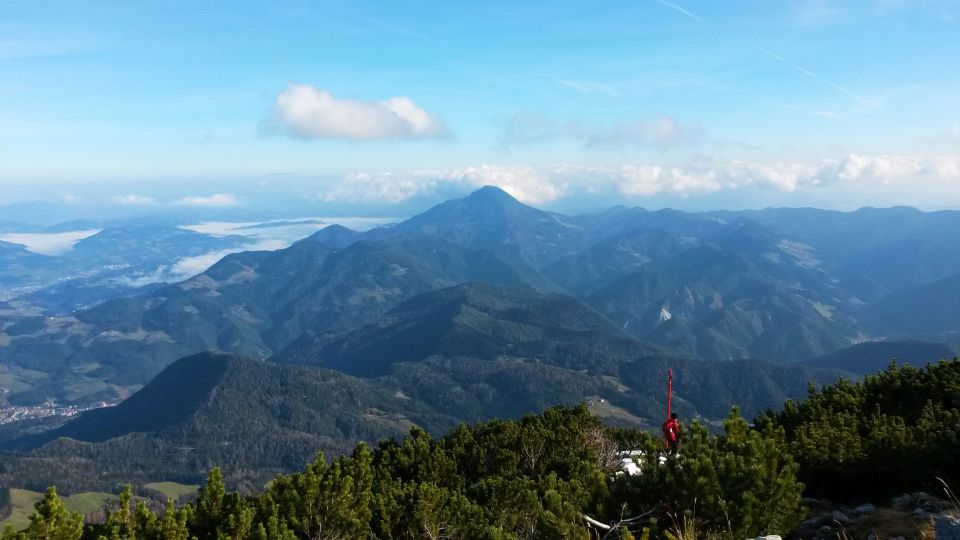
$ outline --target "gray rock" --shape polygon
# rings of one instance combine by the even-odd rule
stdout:
[[[841,524],[842,525],[846,525],[851,524],[853,520],[841,511],[837,510],[837,511],[832,512],[831,516],[833,520]]]
[[[831,527],[825,525],[819,528],[816,533],[817,537],[826,539],[836,535]]]
[[[782,537],[778,535],[766,535],[762,536],[758,536],[755,540],[782,540]]]
[[[877,536],[873,534],[869,534],[867,537],[867,540],[878,540]]]
[[[913,498],[910,494],[905,494],[898,497],[893,498],[891,502],[892,506],[897,509],[905,510],[913,504]]]
[[[938,515],[935,519],[935,536],[936,540],[960,540],[960,518],[944,515]]]
[[[877,508],[873,505],[868,503],[858,506],[853,509],[853,512],[860,515],[867,514],[874,512]]]
[[[931,519],[932,515],[931,513],[921,508],[916,508],[913,512],[913,517],[916,519],[927,520]]]

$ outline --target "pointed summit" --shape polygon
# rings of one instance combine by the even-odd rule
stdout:
[[[496,203],[502,205],[527,206],[504,190],[496,186],[490,185],[486,185],[474,191],[464,198],[463,201],[483,202]]]
[[[375,238],[397,235],[422,235],[437,236],[456,244],[474,249],[486,249],[518,260],[536,268],[540,268],[579,249],[584,239],[584,230],[567,217],[537,209],[524,204],[499,187],[487,185],[462,198],[444,202],[396,226],[371,232],[370,236]]]

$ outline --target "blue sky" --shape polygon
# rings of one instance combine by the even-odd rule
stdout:
[[[707,207],[913,205],[930,208],[960,207],[960,4],[950,1],[901,0],[744,2],[640,0],[619,2],[50,2],[31,0],[0,3],[0,202],[33,197],[46,185],[80,198],[91,183],[106,183],[116,204],[244,204],[229,182],[264,184],[281,189],[292,178],[321,205],[392,204],[496,183],[527,202],[548,206],[585,200],[654,206]]]

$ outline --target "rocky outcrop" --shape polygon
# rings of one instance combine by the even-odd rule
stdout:
[[[787,536],[789,540],[836,540],[844,538],[852,540],[896,540],[907,538],[931,537],[936,526],[936,539],[960,540],[960,520],[951,513],[956,510],[951,503],[923,492],[916,492],[895,497],[885,505],[876,506],[868,503],[850,507],[810,498],[803,500],[809,511],[807,518]]]

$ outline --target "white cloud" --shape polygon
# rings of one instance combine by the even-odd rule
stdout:
[[[607,193],[636,197],[647,197],[661,194],[690,195],[749,189],[766,189],[784,192],[832,186],[849,186],[869,191],[871,187],[900,183],[908,186],[922,181],[927,185],[960,183],[960,156],[952,155],[927,157],[904,155],[852,155],[809,162],[761,162],[705,160],[682,165],[634,164],[615,166],[569,165],[520,166],[502,165],[486,165],[453,169],[416,171],[407,173],[353,173],[318,196],[328,202],[396,203],[418,196],[428,196],[459,189],[466,190],[489,184],[498,186],[522,201],[533,204],[542,204],[581,194]]]
[[[218,193],[208,196],[190,196],[182,198],[176,201],[177,205],[206,207],[225,207],[238,205],[239,203],[235,196],[229,193]]]
[[[246,251],[282,249],[290,245],[289,241],[274,239],[263,239],[253,244],[229,249],[211,251],[197,256],[185,257],[175,260],[171,265],[162,265],[151,271],[117,277],[111,280],[114,283],[130,287],[142,287],[156,283],[167,283],[183,281],[205,271],[224,257],[231,254]]]
[[[149,197],[132,194],[127,195],[120,195],[111,197],[111,201],[117,204],[126,205],[151,205],[156,203],[155,199]]]
[[[12,233],[0,235],[0,241],[23,245],[30,251],[40,254],[51,255],[59,255],[68,251],[79,241],[100,232],[100,229],[90,229],[53,233]]]
[[[218,250],[195,256],[181,258],[174,262],[169,270],[169,281],[181,281],[205,271],[224,257],[231,254],[246,251],[271,251],[287,247],[291,243],[276,239],[265,239],[255,244],[222,250]]]
[[[362,140],[439,138],[448,136],[449,132],[438,116],[419,107],[409,97],[392,97],[382,101],[372,102],[334,97],[329,91],[309,85],[290,84],[277,98],[271,111],[261,127],[268,133],[281,133],[301,139],[335,139]]]
[[[163,283],[177,280],[170,277],[170,266],[164,265],[149,272],[140,273],[124,276],[119,276],[110,280],[113,283],[123,286],[137,288],[142,287],[156,283]]]

